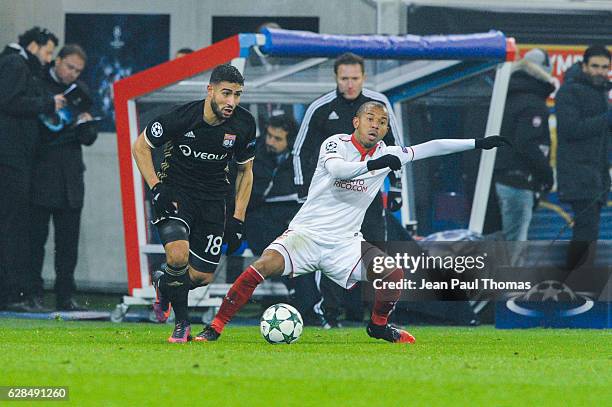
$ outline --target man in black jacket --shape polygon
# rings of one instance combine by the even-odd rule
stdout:
[[[265,127],[267,132],[257,140],[253,171],[254,181],[245,224],[245,231],[249,246],[255,255],[260,256],[265,248],[288,228],[289,223],[301,206],[298,202],[298,195],[294,180],[292,149],[297,132],[297,124],[290,114],[283,114],[270,117]],[[318,291],[311,276],[300,276],[295,279],[286,279],[285,283],[290,291],[294,290],[292,304],[299,310],[307,324],[315,323],[316,319],[313,309],[314,304],[319,300]]]
[[[245,228],[246,236],[250,247],[255,255],[260,255],[263,251],[274,239],[285,231],[289,223],[299,208],[297,192],[293,180],[294,175],[291,151],[297,130],[297,125],[291,116],[284,114],[271,117],[266,126],[266,134],[258,139],[256,146],[255,158],[253,166],[253,186],[246,219]]]
[[[45,29],[34,27],[19,36],[19,42],[8,45],[0,55],[0,189],[0,288],[0,309],[11,303],[15,310],[29,310],[26,303],[21,302],[21,295],[25,287],[29,264],[29,231],[26,225],[30,216],[29,211],[30,186],[35,147],[39,141],[38,114],[51,113],[63,107],[65,100],[63,95],[47,93],[42,87],[40,80],[42,64],[50,62],[54,48],[58,43],[57,37]]]
[[[385,95],[363,87],[366,79],[364,58],[351,53],[345,53],[336,58],[334,65],[334,71],[337,88],[333,91],[323,95],[311,103],[307,110],[296,139],[293,153],[295,180],[301,202],[305,200],[317,163],[320,147],[323,141],[334,134],[349,134],[354,131],[353,120],[360,106],[369,101],[377,101],[385,104],[389,115],[389,130],[383,141],[388,145],[403,145],[398,125],[391,106]],[[317,312],[324,312],[326,320],[321,323],[325,328],[336,326],[344,290],[319,273],[314,276],[319,282],[323,301],[321,306],[317,305]],[[362,232],[365,240],[372,242],[381,242],[386,240],[385,220],[381,194],[379,194],[367,210],[362,226]],[[388,210],[395,211],[401,208],[401,190],[400,173],[398,172],[389,177],[393,180],[388,197]],[[351,301],[351,318],[361,319],[359,303],[361,299],[360,291],[354,288]]]
[[[78,106],[69,105],[72,117],[62,124],[63,128],[50,129],[41,123],[42,142],[35,157],[32,188],[32,215],[31,220],[32,260],[29,299],[34,304],[41,304],[43,291],[42,271],[44,256],[44,248],[49,229],[49,220],[53,218],[54,230],[55,253],[54,257],[56,278],[55,282],[56,304],[58,310],[77,310],[83,308],[72,298],[75,289],[74,274],[77,261],[81,211],[84,198],[84,191],[82,145],[91,145],[97,139],[97,130],[90,113],[91,99],[85,97],[85,102]],[[44,73],[43,82],[49,93],[63,93],[74,83],[84,94],[88,94],[85,85],[77,79],[85,67],[87,56],[80,46],[72,44],[63,47],[54,62]]]
[[[523,59],[514,65],[508,91],[503,121],[500,134],[512,141],[514,148],[504,147],[498,149],[495,166],[495,186],[501,212],[504,238],[509,241],[526,241],[535,201],[535,193],[550,191],[554,182],[551,168],[549,164],[547,154],[550,144],[548,121],[549,112],[546,103],[548,96],[555,90],[550,73],[552,69],[547,53],[543,50],[537,48],[528,52]]]
[[[582,63],[575,64],[566,74],[564,81],[556,97],[556,110],[558,133],[558,142],[557,167],[559,200],[570,204],[574,213],[573,233],[566,264],[568,269],[572,269],[586,261],[589,254],[587,250],[590,243],[598,241],[601,206],[606,202],[610,187],[610,180],[608,154],[610,143],[610,129],[612,125],[612,112],[608,104],[607,91],[610,87],[608,76],[611,54],[604,46],[591,46],[585,52]],[[595,256],[592,250],[590,260]]]

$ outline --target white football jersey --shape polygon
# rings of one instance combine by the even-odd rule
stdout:
[[[326,139],[321,146],[316,169],[313,176],[307,199],[289,225],[289,230],[298,230],[309,235],[318,242],[332,244],[359,236],[362,222],[367,209],[379,191],[391,169],[387,168],[368,172],[349,180],[334,178],[325,167],[325,161],[332,159],[341,159],[348,162],[359,162],[378,158],[386,154],[393,154],[399,157],[403,165],[414,157],[410,147],[387,146],[383,141],[379,141],[377,145],[371,149],[366,151],[354,140],[352,135],[342,134],[337,134]]]

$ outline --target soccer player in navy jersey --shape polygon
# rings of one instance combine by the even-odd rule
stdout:
[[[212,72],[205,99],[189,102],[153,119],[139,136],[132,148],[133,155],[144,180],[151,189],[153,197],[154,220],[166,253],[166,264],[151,276],[158,298],[153,308],[160,323],[167,319],[171,304],[175,311],[176,323],[168,342],[185,343],[192,337],[188,317],[187,300],[189,290],[212,282],[215,270],[219,262],[223,241],[228,244],[228,255],[240,246],[246,209],[250,198],[253,177],[252,169],[255,147],[256,124],[253,115],[238,105],[243,89],[244,80],[238,69],[228,64],[216,66]],[[238,165],[234,213],[226,217],[225,197],[230,184],[228,178],[228,162],[234,158]],[[151,148],[164,147],[164,160],[158,173],[154,170]]]

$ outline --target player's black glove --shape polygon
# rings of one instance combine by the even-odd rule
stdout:
[[[367,169],[370,171],[386,168],[390,168],[392,170],[399,170],[401,167],[401,163],[400,159],[396,156],[391,154],[387,154],[375,159],[367,161]]]
[[[475,139],[475,149],[483,149],[488,150],[494,148],[501,147],[505,146],[512,147],[512,143],[505,137],[499,136],[490,136],[480,139]]]
[[[177,208],[173,202],[177,200],[176,199],[173,190],[167,185],[159,181],[151,190],[153,198],[152,199],[152,203],[155,213],[159,219],[168,215],[177,213]]]
[[[240,247],[243,234],[243,222],[233,217],[226,221],[226,223],[224,235],[224,239],[227,244],[227,255],[229,255],[236,251]]]

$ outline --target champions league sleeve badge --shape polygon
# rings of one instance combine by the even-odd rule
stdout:
[[[337,151],[337,144],[334,140],[330,141],[325,145],[325,149],[327,153],[336,153]]]
[[[225,148],[229,148],[233,147],[234,144],[236,139],[236,135],[225,133],[222,145]]]

